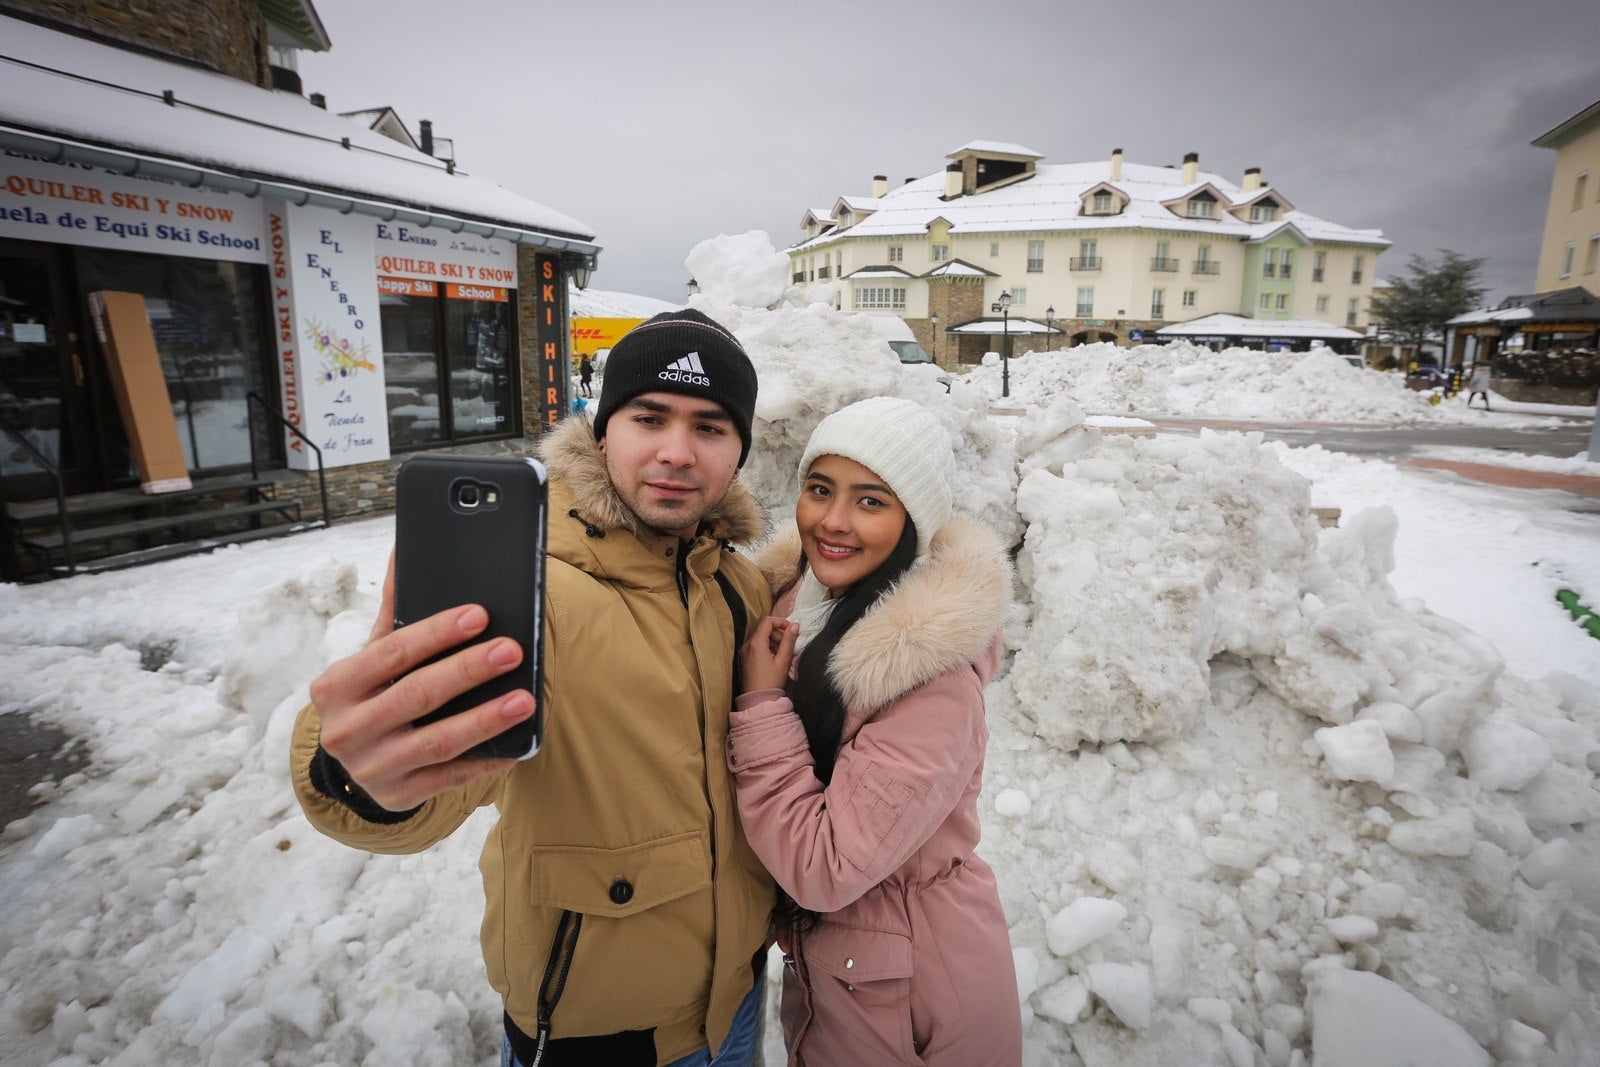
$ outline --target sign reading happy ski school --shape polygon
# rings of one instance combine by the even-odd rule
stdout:
[[[252,263],[268,261],[261,201],[214,190],[194,188],[146,176],[129,176],[82,164],[54,162],[22,153],[0,152],[0,237],[137,252]]]
[[[266,208],[276,341],[284,415],[320,448],[323,463],[329,468],[389,458],[389,447],[377,281],[373,271],[374,243],[371,221],[316,207],[302,207],[274,200]],[[286,433],[285,446],[291,468],[316,469],[316,455],[298,436]]]

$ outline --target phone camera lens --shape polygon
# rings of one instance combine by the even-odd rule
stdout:
[[[458,502],[464,508],[477,508],[480,501],[479,490],[476,485],[464,484],[458,489]]]

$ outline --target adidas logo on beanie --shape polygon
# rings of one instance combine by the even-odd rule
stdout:
[[[729,414],[742,440],[741,467],[751,445],[751,426],[757,393],[757,377],[747,354],[732,333],[699,311],[685,309],[655,315],[624,335],[610,350],[594,421],[595,439],[603,439],[610,416],[634,397],[654,391],[705,397],[717,403]]]

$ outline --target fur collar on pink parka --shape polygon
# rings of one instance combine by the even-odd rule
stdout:
[[[946,671],[982,660],[1004,622],[1012,597],[1013,568],[1004,547],[989,528],[974,518],[957,514],[934,536],[929,550],[835,647],[829,669],[848,708],[878,708]],[[801,552],[799,531],[790,523],[754,552],[753,559],[767,577],[777,599],[795,582]]]

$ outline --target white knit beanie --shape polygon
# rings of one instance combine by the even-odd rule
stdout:
[[[814,460],[821,455],[838,455],[867,467],[886,483],[905,508],[917,531],[917,555],[925,554],[935,533],[947,522],[953,507],[954,457],[949,435],[935,414],[916,402],[895,397],[875,397],[857,402],[827,416],[816,426],[799,463],[799,474],[802,484]]]

